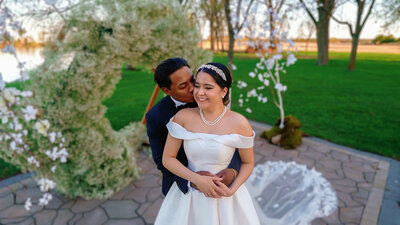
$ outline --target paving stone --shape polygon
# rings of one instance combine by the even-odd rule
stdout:
[[[63,225],[67,224],[68,221],[72,218],[73,218],[74,214],[72,213],[67,209],[61,209],[57,211],[57,214],[55,219],[53,225]]]
[[[83,212],[87,212],[92,210],[104,202],[106,200],[86,200],[79,198],[71,208],[72,212],[78,213]]]
[[[0,198],[0,210],[6,209],[7,208],[13,205],[14,203],[14,195],[10,192],[9,194]]]
[[[306,152],[300,152],[299,157],[301,158],[305,158],[309,159],[318,160],[325,158],[326,158],[325,154],[318,152],[313,152],[310,151]]]
[[[316,163],[316,161],[311,159],[299,158],[295,158],[294,160],[296,163],[306,165],[308,169],[310,169],[314,167],[315,167]]]
[[[75,204],[76,200],[71,200],[66,202],[61,206],[60,210],[61,209],[68,209],[73,208],[71,207]]]
[[[119,191],[112,195],[109,199],[116,200],[121,200],[127,195],[135,188],[133,184],[128,184],[127,186],[123,188]]]
[[[149,170],[153,168],[154,166],[155,168],[155,163],[149,160],[144,160],[140,161],[137,161],[138,165],[141,169],[141,173],[144,174]]]
[[[2,197],[11,193],[11,190],[7,187],[2,187],[4,188],[0,188],[0,197]]]
[[[37,203],[39,198],[41,198],[43,194],[40,190],[40,188],[38,187],[35,187],[26,189],[24,188],[19,190],[15,192],[16,198],[16,204],[24,204],[26,200],[26,199],[30,197],[32,202],[35,203]]]
[[[350,195],[354,198],[359,197],[359,198],[368,199],[370,192],[367,190],[361,188],[357,191],[359,192],[353,193]]]
[[[15,225],[13,224],[18,225],[16,224],[21,225],[35,225],[39,223],[35,223],[34,219],[31,217],[26,217],[28,218],[23,218],[24,220],[14,223],[8,223],[11,225]]]
[[[323,166],[324,167],[328,169],[336,169],[341,168],[341,161],[339,161],[334,159],[326,158],[325,158],[318,161],[319,164],[320,162]]]
[[[151,205],[142,215],[146,223],[150,224],[154,224],[156,218],[159,210],[161,206],[162,202],[162,199],[159,199]]]
[[[147,197],[147,202],[152,202],[158,199],[159,198],[161,198],[162,192],[161,192],[159,187],[155,187],[157,188],[154,188],[149,191],[148,190]]]
[[[263,156],[260,154],[256,152],[254,152],[254,160],[255,164],[259,164],[262,160],[263,162]]]
[[[366,189],[367,190],[371,190],[372,186],[372,184],[370,183],[357,183],[357,187],[360,188]]]
[[[364,179],[364,174],[362,172],[346,167],[343,168],[344,172],[344,173],[346,177],[358,182],[362,182],[366,181]]]
[[[362,174],[364,174],[364,176],[365,180],[369,183],[372,183],[374,180],[376,173],[377,172],[367,172]]]
[[[5,219],[1,219],[0,225],[1,224],[19,224],[28,219],[31,216],[27,216],[25,217],[20,217]]]
[[[157,176],[145,174],[145,175],[142,176],[141,179],[134,183],[135,186],[138,187],[145,187],[147,188],[158,187],[158,185],[157,181],[159,178]]]
[[[24,187],[23,186],[21,183],[17,182],[15,183],[14,183],[8,186],[9,189],[13,192],[14,192]]]
[[[368,161],[364,159],[364,158],[353,155],[350,155],[350,158],[352,162],[358,162],[365,163]]]
[[[333,151],[329,154],[331,154],[332,158],[345,162],[349,162],[350,160],[350,156],[347,154],[337,151]]]
[[[139,206],[139,204],[134,202],[130,200],[122,200],[118,201],[114,200],[110,200],[102,204],[102,207],[106,210],[107,214],[110,218],[117,219],[129,218],[133,218],[137,217],[136,210]]]
[[[338,213],[339,209],[338,208],[330,215],[326,217],[320,219],[322,219],[327,223],[331,225],[332,224],[342,224],[339,219]]]
[[[139,208],[136,210],[138,215],[143,215],[146,210],[153,204],[149,202],[145,202],[147,203],[140,204]]]
[[[48,205],[45,206],[45,209],[57,209],[64,204],[58,197],[59,196],[53,195],[53,197],[51,201],[50,201]]]
[[[44,225],[51,225],[53,221],[56,216],[56,211],[54,210],[43,210],[38,213],[34,215],[35,219],[37,224]]]
[[[29,188],[33,187],[37,187],[38,185],[36,181],[32,178],[27,178],[29,179],[25,179],[19,182],[25,187],[29,187]]]
[[[359,202],[353,200],[353,199],[350,194],[345,193],[341,192],[338,192],[336,193],[338,198],[344,202],[347,207],[363,206],[363,204]]]
[[[145,225],[145,224],[141,218],[135,218],[137,219],[125,220],[116,220],[114,219],[107,221],[108,222],[104,224],[107,225]]]
[[[146,198],[147,194],[148,193],[150,189],[146,188],[135,188],[133,191],[126,196],[125,197],[124,199],[132,199],[136,201],[137,202],[142,203],[146,202]],[[159,192],[161,192],[161,188],[159,186]]]
[[[334,170],[323,168],[317,169],[317,171],[321,173],[322,173],[323,177],[324,177],[329,180],[334,179],[343,179],[344,177],[345,176],[341,176],[337,174]]]
[[[340,220],[344,223],[349,223],[360,224],[361,220],[362,213],[363,211],[363,207],[348,207],[344,208],[340,208]]]
[[[293,158],[298,156],[299,152],[295,150],[285,150],[281,149],[281,150],[275,152],[274,156],[278,157]]]
[[[359,191],[358,190],[357,187],[353,186],[355,187],[348,186],[344,186],[337,184],[332,184],[332,185],[334,188],[336,192],[341,192],[349,194],[355,192]]]
[[[315,219],[317,220],[313,220],[311,223],[311,225],[327,225],[327,223],[321,219]]]
[[[41,210],[42,208],[42,207],[35,205],[33,205],[30,211],[27,211],[24,207],[24,205],[13,205],[9,207],[8,208],[1,211],[0,212],[0,218],[4,218],[2,219],[8,218],[12,218],[29,216]]]
[[[352,180],[345,178],[346,179],[330,180],[331,185],[332,184],[338,184],[344,186],[356,187],[356,182]]]
[[[83,218],[76,223],[76,225],[83,225],[94,224],[92,225],[102,224],[108,220],[108,218],[106,214],[102,208],[100,207],[99,207],[94,210],[93,211],[84,213],[84,214]]]
[[[68,220],[68,225],[74,225],[80,220],[83,218],[83,213],[79,213],[75,214],[73,218],[69,221]]]

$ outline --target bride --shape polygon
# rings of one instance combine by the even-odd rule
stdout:
[[[196,186],[199,190],[191,188],[185,195],[179,189],[175,182],[164,200],[157,217],[155,224],[197,225],[256,225],[260,224],[250,195],[246,188],[243,184],[252,172],[254,165],[254,155],[253,151],[254,133],[250,125],[245,117],[226,108],[229,101],[229,89],[232,83],[232,78],[228,69],[220,63],[209,63],[200,67],[195,75],[194,90],[194,96],[199,108],[189,108],[179,111],[170,121],[167,125],[169,133],[166,143],[162,160],[164,166],[173,173],[191,182],[192,186]],[[236,148],[238,148],[242,164],[234,182],[228,187],[221,182],[222,178],[215,176],[201,176],[195,171],[210,171],[213,175],[226,168],[230,162]],[[176,157],[182,142],[188,159],[188,168],[181,164]],[[220,198],[212,198],[212,196],[223,196]],[[223,193],[214,193],[218,189]]]

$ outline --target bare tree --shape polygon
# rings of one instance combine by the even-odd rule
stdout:
[[[299,0],[300,2],[315,25],[317,33],[317,40],[318,52],[317,65],[323,65],[329,63],[329,28],[331,16],[334,10],[339,4],[339,0],[312,0],[311,3],[306,4],[305,0]],[[316,4],[317,12],[318,17],[313,14],[310,4]]]
[[[228,0],[224,0],[225,4],[225,12],[226,20],[228,28],[229,43],[228,56],[228,67],[232,74],[233,70],[232,69],[234,52],[235,34],[238,34],[242,29],[243,28],[254,0],[251,0],[247,1],[247,5],[242,6],[242,0],[237,0],[236,4],[237,2],[235,13],[235,21],[232,20],[232,16],[230,7],[233,2],[234,1]],[[242,21],[239,19],[242,15],[243,17]],[[246,11],[241,11],[244,9]]]
[[[380,18],[385,20],[384,28],[392,27],[394,25],[398,25],[400,22],[400,0],[383,0],[380,5],[382,9],[383,10],[378,11],[376,16]],[[398,27],[399,26],[395,27],[398,28]]]
[[[315,32],[315,26],[313,22],[309,20],[305,20],[307,21],[304,21],[300,24],[298,33],[300,34],[299,36],[300,38],[304,38],[306,41],[305,50],[307,53],[308,49],[309,42],[312,36]]]
[[[356,21],[354,25],[354,26],[349,22],[340,20],[333,16],[332,18],[337,22],[340,24],[343,24],[348,26],[350,34],[352,38],[352,47],[351,51],[350,58],[347,68],[349,70],[354,70],[356,62],[357,49],[358,47],[360,34],[370,15],[375,4],[375,0],[351,0],[356,3],[357,7]],[[365,10],[367,10],[366,13],[365,12],[364,14]]]

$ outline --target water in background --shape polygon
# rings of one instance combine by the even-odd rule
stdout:
[[[17,61],[13,55],[0,52],[0,72],[3,76],[3,80],[6,82],[11,82],[16,80],[20,78],[19,69],[18,71],[17,65],[18,65]],[[26,62],[25,67],[26,70],[32,69],[39,65],[43,63],[44,59],[41,53],[43,48],[34,48],[32,49],[17,49],[17,56],[21,62]]]

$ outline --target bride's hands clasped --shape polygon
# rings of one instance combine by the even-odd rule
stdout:
[[[226,196],[227,193],[224,192],[222,188],[215,184],[218,182],[221,183],[222,179],[222,178],[214,176],[206,176],[198,175],[194,181],[192,182],[196,185],[200,192],[201,192],[207,197],[219,198],[222,196]]]

